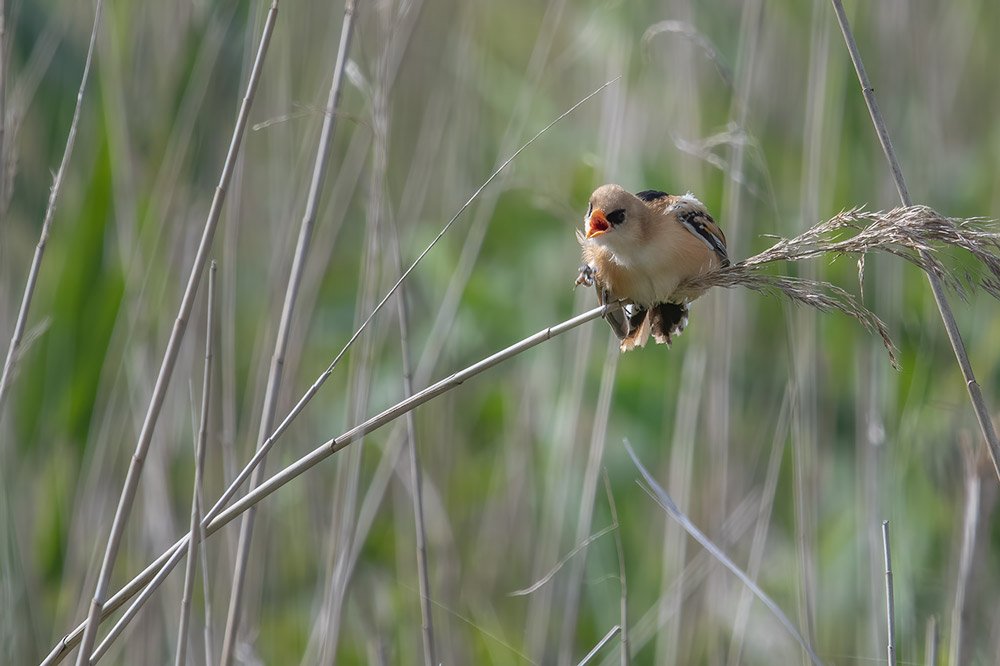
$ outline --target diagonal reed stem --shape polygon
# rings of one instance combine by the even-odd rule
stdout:
[[[550,339],[603,316],[617,308],[617,303],[594,308],[570,319],[542,330],[427,387],[341,435],[326,442],[271,477],[224,511],[217,506],[201,520],[205,538],[210,536],[281,487],[328,457],[365,435],[391,422],[444,393],[456,388],[469,379]],[[191,535],[187,533],[136,576],[104,604],[100,612],[100,620],[104,619],[128,601],[132,596],[163,579],[180,560]],[[67,634],[54,646],[42,664],[48,666],[59,663],[80,641],[86,625],[86,621]]]
[[[93,26],[75,106],[62,158],[51,187],[42,227],[33,257],[18,314],[0,377],[0,416],[18,358],[30,308],[50,232],[56,206],[66,169],[74,149],[84,94],[88,82],[96,40],[102,14],[103,0],[97,0]],[[2,157],[4,132],[6,121],[4,104],[0,102],[0,206],[4,205],[6,195],[3,190],[7,180],[7,161]],[[7,62],[4,40],[4,7],[0,2],[0,100],[4,100],[2,91]]]
[[[806,639],[792,623],[778,605],[741,569],[717,546],[683,513],[666,492],[655,480],[636,455],[627,439],[624,445],[629,456],[644,480],[646,485],[637,482],[664,510],[673,519],[693,538],[697,541],[719,562],[738,578],[772,613],[779,622],[806,652],[814,665],[821,666],[822,662]]]
[[[118,505],[86,623],[83,639],[76,666],[90,663],[110,579],[126,523],[132,507],[145,459],[178,355],[203,271],[212,243],[249,117],[249,113],[263,69],[263,64],[277,18],[277,0],[272,0],[232,137],[223,169],[216,189],[197,252],[158,375]]]
[[[540,130],[523,144],[491,174],[465,202],[390,288],[361,325],[353,334],[326,368],[300,398],[223,493],[209,512],[208,516],[214,517],[226,506],[277,440],[314,397],[348,351],[376,316],[423,259],[443,237],[464,212],[499,174],[505,170],[519,155],[550,129],[609,86],[618,81],[620,76],[606,82],[584,97]]]
[[[945,296],[941,282],[933,273],[927,272],[927,277],[953,351],[966,383],[971,402],[989,451],[996,475],[1000,481],[1000,444],[980,387],[976,379],[954,316]],[[901,202],[908,208],[912,202],[885,124],[877,103],[874,91],[866,71],[841,0],[831,0],[864,96],[878,138],[889,165]]]

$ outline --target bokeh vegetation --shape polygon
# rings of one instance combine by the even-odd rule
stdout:
[[[619,516],[635,664],[799,663],[805,655],[759,602],[741,612],[744,587],[686,536],[640,488],[621,443],[626,437],[681,508],[785,609],[827,664],[858,664],[885,658],[881,522],[891,521],[898,652],[902,663],[925,663],[929,621],[934,623],[941,663],[995,663],[1000,653],[1000,535],[993,529],[998,487],[927,282],[914,267],[878,256],[868,261],[863,299],[887,324],[900,350],[901,371],[892,370],[880,343],[844,316],[818,314],[746,291],[715,291],[695,304],[689,329],[670,349],[656,346],[618,357],[606,325],[592,322],[489,371],[416,411],[416,441],[423,468],[431,592],[440,661],[449,664],[575,663],[620,619],[617,551],[611,534],[597,539],[530,596],[509,595],[541,578],[583,538],[612,522],[602,484],[585,494],[590,456],[607,468]],[[329,176],[295,320],[278,411],[282,416],[317,377],[399,275],[387,241],[397,230],[404,264],[412,261],[494,168],[540,128],[608,79],[622,78],[546,133],[491,184],[414,272],[405,290],[417,388],[595,304],[593,292],[571,289],[579,258],[574,235],[591,190],[603,182],[697,194],[717,216],[738,259],[850,207],[889,208],[899,203],[828,1],[362,0]],[[60,199],[31,314],[28,338],[0,422],[0,662],[35,663],[85,615],[119,493],[223,160],[268,3],[107,2],[75,151]],[[419,663],[421,642],[409,473],[402,422],[367,436],[265,501],[258,514],[239,657],[246,663],[318,663],[333,640],[338,663]],[[343,5],[314,2],[284,2],[213,254],[219,265],[220,319],[205,494],[211,503],[253,452],[270,356],[340,33]],[[996,84],[1000,5],[969,0],[850,2],[848,10],[914,199],[951,216],[995,216],[1000,207],[1000,88]],[[6,2],[5,196],[0,224],[0,338],[6,351],[55,169],[62,155],[93,19],[93,3]],[[187,529],[204,335],[204,302],[197,307],[147,462],[114,578],[115,590]],[[274,470],[402,397],[399,319],[388,306],[278,445],[267,466]],[[173,659],[182,576],[178,570],[107,657],[112,663],[165,663]],[[949,294],[988,403],[1000,401],[1000,303],[982,293]],[[237,533],[234,525],[207,541],[213,658],[218,659]],[[373,90],[390,86],[385,187],[373,187]],[[856,264],[843,260],[786,267],[858,291]],[[617,662],[618,642],[611,642],[593,663]],[[200,629],[207,618],[199,592],[193,622]],[[976,266],[956,254],[945,261],[973,272]],[[329,623],[342,601],[339,634]]]

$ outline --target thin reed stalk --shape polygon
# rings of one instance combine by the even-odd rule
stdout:
[[[934,271],[925,269],[944,326],[960,369],[966,382],[966,387],[983,436],[986,441],[996,475],[1000,481],[1000,442],[966,351],[965,346],[950,306],[947,301],[940,277]],[[848,19],[841,0],[831,0],[853,64],[878,138],[888,163],[902,204],[908,208],[913,205],[897,158],[875,96],[874,89],[868,77]],[[926,258],[930,253],[921,247],[918,251],[921,258]]]
[[[201,277],[211,246],[248,121],[249,113],[263,69],[263,64],[277,18],[277,0],[272,0],[232,137],[229,148],[186,287],[171,334],[121,495],[92,600],[77,661],[77,666],[88,664],[94,646],[111,575],[127,520],[130,513],[146,456],[177,358]]]
[[[191,600],[194,587],[195,569],[198,559],[199,545],[203,534],[200,528],[202,514],[201,495],[210,403],[212,364],[213,332],[215,309],[216,265],[214,261],[210,265],[209,273],[207,303],[206,332],[201,409],[195,456],[195,472],[192,495],[192,502],[186,566],[177,640],[175,666],[183,666],[186,662],[187,640],[190,616]]]
[[[112,645],[118,639],[145,604],[159,588],[176,565],[183,559],[186,553],[187,537],[181,547],[174,549],[162,568],[152,577],[108,633],[98,645],[90,656],[90,662],[95,663],[101,659]]]
[[[821,362],[818,329],[819,312],[805,307],[788,319],[791,370],[794,378],[792,385],[791,439],[794,518],[797,563],[798,623],[809,640],[815,640],[817,623],[816,615],[817,589],[817,532],[819,497],[819,417]],[[828,87],[831,19],[822,0],[811,0],[808,84],[803,128],[802,171],[800,186],[799,223],[819,219],[824,145],[824,118],[829,106],[825,100]],[[803,277],[815,278],[820,274],[817,265],[809,264],[803,270]],[[749,609],[749,597],[744,589],[744,609]],[[756,579],[756,569],[749,572]]]
[[[925,628],[925,658],[924,662],[925,666],[938,666],[938,630],[936,616],[931,615],[927,620]]]
[[[685,354],[674,411],[673,430],[669,437],[664,436],[664,449],[669,442],[668,482],[682,506],[690,506],[694,475],[693,471],[695,444],[704,391],[707,356],[703,347],[694,347]],[[680,653],[682,611],[688,579],[683,574],[687,557],[687,541],[681,527],[665,515],[662,535],[659,600],[657,606],[657,623],[660,629],[655,633],[654,662],[670,666],[685,661]],[[666,403],[663,412],[668,413]]]
[[[50,190],[42,227],[32,260],[17,317],[0,378],[0,416],[3,412],[3,407],[18,357],[26,326],[28,315],[35,291],[55,212],[58,198],[69,161],[72,155],[78,130],[84,94],[88,81],[103,8],[103,0],[96,0],[94,20],[80,85],[77,94],[75,107],[62,157]],[[6,128],[6,98],[4,92],[6,80],[7,56],[5,38],[5,7],[0,3],[0,207],[6,207],[7,161],[4,152],[4,135]]]
[[[433,384],[340,435],[325,442],[269,478],[254,490],[220,512],[206,526],[207,533],[212,534],[244,511],[323,460],[357,440],[430,400],[457,387],[469,379],[544,342],[604,315],[618,306],[614,304],[595,308],[560,323],[544,329]]]
[[[295,307],[300,288],[331,155],[342,87],[343,75],[349,52],[355,17],[355,0],[346,0],[339,46],[333,70],[324,118],[296,248],[286,288],[283,306],[270,365],[259,429],[257,449],[259,452],[268,440],[273,427]],[[232,663],[239,626],[250,546],[253,534],[255,512],[252,508],[242,518],[220,664],[225,666]],[[254,488],[264,476],[266,451],[263,452],[250,480],[250,489]]]
[[[420,600],[422,645],[425,666],[437,666],[434,636],[433,621],[430,599],[430,586],[427,563],[427,543],[422,491],[422,473],[416,439],[416,428],[413,412],[408,412],[405,417],[406,445],[409,455],[412,505],[414,516],[415,538],[415,552]],[[407,309],[406,286],[400,288],[397,300],[400,340],[403,386],[403,397],[408,399],[413,393],[413,368],[409,346],[409,325]],[[380,191],[384,192],[387,163],[387,145],[380,135],[376,133],[376,145],[373,163],[373,179]],[[402,269],[398,226],[393,221],[385,224],[393,270],[398,273]],[[376,127],[380,126],[387,132],[386,124],[376,123]],[[372,205],[376,205],[379,195],[375,194]],[[389,111],[385,109],[385,117]]]
[[[590,662],[605,645],[609,642],[621,631],[622,627],[617,625],[610,630],[602,638],[584,657],[576,666],[584,666]]]
[[[620,616],[621,638],[620,646],[621,666],[628,666],[631,662],[631,654],[628,635],[628,597],[624,558],[624,550],[621,537],[620,529],[614,529],[614,538],[619,568],[620,596]],[[618,526],[618,513],[606,467],[603,472],[603,479],[613,523]]]
[[[896,652],[895,613],[893,579],[889,533],[889,521],[885,519],[882,523],[882,535],[885,570],[886,615],[887,627],[887,663],[891,666],[895,666],[897,662]]]
[[[7,153],[8,148],[7,141],[8,130],[7,123],[7,104],[8,100],[6,92],[8,76],[9,61],[8,56],[6,23],[7,9],[5,0],[0,0],[0,214],[6,215],[8,202],[6,186],[8,170],[12,161]],[[0,389],[0,408],[3,403],[3,393]]]
[[[697,541],[719,562],[734,574],[769,609],[779,622],[806,652],[813,664],[818,666],[822,663],[811,646],[776,603],[767,594],[697,527],[691,521],[676,505],[666,492],[658,485],[652,476],[639,460],[627,440],[624,444],[626,450],[643,479],[646,485],[639,484],[670,516],[680,524],[689,535]]]
[[[764,555],[779,475],[789,429],[790,413],[792,409],[792,392],[790,387],[786,393],[776,422],[762,495],[758,508],[755,527],[747,567],[747,572],[751,579],[756,581],[763,563]],[[743,663],[743,647],[752,599],[750,589],[742,588],[733,623],[732,639],[727,660],[727,666],[736,666]]]
[[[700,590],[709,576],[717,571],[717,563],[708,551],[702,549],[694,551],[691,557],[678,572],[669,585],[663,585],[661,594],[630,628],[630,642],[633,652],[642,652],[648,643],[655,639],[660,643],[666,620],[671,619],[674,613],[681,613],[682,603],[670,604],[666,615],[662,609],[668,607],[663,596],[684,598]],[[742,539],[753,523],[753,518],[760,500],[756,492],[752,492],[736,503],[733,511],[728,514],[720,530],[720,539],[730,543],[735,543]],[[611,654],[602,661],[602,666],[611,666],[618,661]],[[653,661],[657,664],[668,664],[672,662]]]
[[[576,529],[576,541],[581,543],[590,533],[598,478],[605,448],[606,434],[614,388],[617,366],[620,353],[617,339],[609,334],[608,345],[597,402],[595,409],[588,456],[583,478]],[[559,653],[559,664],[570,665],[576,635],[586,558],[585,550],[579,557],[573,559],[567,579],[566,595],[562,610],[562,629]]]
[[[981,485],[976,448],[971,443],[963,442],[962,450],[964,466],[965,505],[962,526],[962,533],[950,620],[948,664],[962,664],[963,631],[963,620],[977,538],[980,508]],[[970,659],[967,654],[964,659]]]

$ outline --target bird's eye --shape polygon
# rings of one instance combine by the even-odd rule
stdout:
[[[614,226],[618,226],[625,221],[625,209],[617,209],[610,212],[607,216],[608,221]]]
[[[591,201],[588,206],[588,210],[585,218],[589,218],[591,216],[593,209],[593,204]]]

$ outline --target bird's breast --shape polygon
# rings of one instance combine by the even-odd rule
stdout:
[[[585,246],[583,256],[585,263],[594,267],[597,281],[610,291],[614,298],[628,300],[647,307],[666,300],[676,289],[679,283],[678,275],[663,263],[664,257],[646,256],[623,257],[604,247],[593,245]]]

